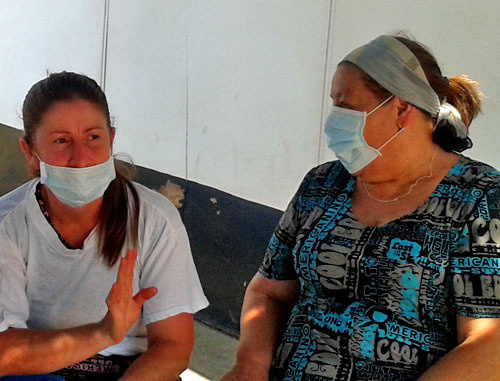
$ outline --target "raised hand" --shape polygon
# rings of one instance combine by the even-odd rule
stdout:
[[[108,312],[101,322],[104,332],[116,343],[120,342],[124,337],[129,329],[140,316],[144,302],[153,297],[157,292],[155,286],[140,290],[134,297],[132,284],[133,280],[133,273],[137,255],[137,249],[132,250],[127,250],[126,256],[121,258],[116,282],[113,285],[107,298],[106,303],[108,307]]]

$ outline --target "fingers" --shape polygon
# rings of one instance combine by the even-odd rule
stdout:
[[[132,297],[132,290],[133,274],[136,260],[137,256],[137,249],[127,250],[126,255],[120,259],[119,267],[116,281],[113,285],[109,293],[106,301],[107,303],[112,300],[116,301],[121,298]]]
[[[130,286],[133,278],[133,273],[137,256],[137,249],[129,249],[126,253],[125,257],[122,257],[120,262],[117,282],[119,286],[124,287]]]
[[[108,307],[110,306],[109,302],[115,298],[116,298],[117,289],[117,285],[118,284],[114,283],[106,299],[106,303],[108,306]]]
[[[118,273],[118,278],[111,291],[117,294],[119,289],[121,292],[125,292],[132,297],[132,287],[133,275],[135,264],[137,257],[137,249],[129,249],[124,257],[122,257],[120,263]],[[140,306],[142,306],[144,302],[156,295],[157,291],[156,287],[151,287],[140,290],[132,299]]]
[[[135,249],[128,249],[126,253],[125,258],[129,258],[134,264],[137,257],[137,248],[133,248]]]
[[[157,291],[158,291],[156,287],[150,287],[141,290],[135,295],[133,299],[137,303],[141,306],[145,303],[144,302],[156,295]]]

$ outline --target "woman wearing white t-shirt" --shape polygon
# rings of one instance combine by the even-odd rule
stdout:
[[[208,304],[201,288],[191,255],[186,231],[174,206],[164,197],[138,184],[130,182],[115,166],[111,153],[115,131],[111,124],[105,95],[94,80],[79,74],[63,72],[53,74],[34,85],[28,93],[23,105],[24,136],[20,142],[29,166],[37,177],[0,199],[0,376],[54,373],[67,379],[176,380],[188,364],[193,344],[193,314]]]

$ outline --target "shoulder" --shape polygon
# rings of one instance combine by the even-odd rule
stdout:
[[[454,166],[450,172],[450,177],[452,181],[462,186],[469,188],[480,188],[484,190],[494,189],[500,187],[500,172],[492,166],[480,161],[474,160],[465,156],[461,156],[459,162]]]
[[[354,183],[354,179],[338,160],[324,163],[313,168],[306,174],[294,196],[290,202],[287,209],[292,210],[296,210],[300,212],[308,212],[320,205],[329,205],[335,199],[342,194],[348,195],[352,189]]]
[[[348,173],[342,165],[338,159],[334,161],[330,161],[316,166],[311,169],[308,173],[308,175],[313,176],[317,178],[332,176],[339,176],[345,173]]]
[[[344,189],[345,185],[353,178],[338,160],[324,163],[312,168],[306,175],[301,185],[302,189],[321,188],[336,189],[334,188]]]
[[[22,185],[8,193],[0,197],[0,223],[9,215],[13,213],[24,209],[25,204],[31,194],[33,194],[38,181],[38,177]]]
[[[464,222],[484,217],[488,220],[497,216],[500,211],[499,207],[500,201],[500,172],[490,165],[467,157],[462,155],[459,161],[449,172],[445,179],[438,187],[434,194],[441,198],[451,200],[450,208],[453,218],[456,222],[460,221]]]
[[[25,247],[27,240],[29,228],[27,221],[30,219],[31,209],[28,204],[30,196],[34,194],[35,189],[38,179],[34,179],[24,184],[5,195],[0,198],[0,239],[2,243],[2,254],[13,255],[13,248],[17,247],[21,250]],[[7,250],[6,245],[12,245]]]
[[[140,202],[140,212],[143,219],[162,220],[170,227],[174,228],[178,228],[182,226],[182,222],[178,210],[166,197],[155,191],[141,184],[134,182],[132,183],[138,194]]]

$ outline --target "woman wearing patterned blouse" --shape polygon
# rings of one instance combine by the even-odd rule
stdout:
[[[331,92],[333,108],[325,126],[328,144],[340,160],[319,165],[308,173],[273,233],[262,265],[247,289],[242,313],[240,342],[235,366],[223,380],[444,380],[500,380],[500,173],[488,166],[458,153],[472,146],[467,128],[480,110],[481,94],[476,83],[464,76],[446,79],[434,58],[421,44],[402,37],[380,36],[350,53],[341,61],[333,78]]]

